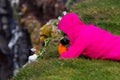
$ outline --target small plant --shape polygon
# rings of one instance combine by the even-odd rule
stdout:
[[[47,38],[45,41],[45,45],[39,50],[38,54],[38,58],[43,56],[44,52],[45,53],[47,46],[48,48],[49,43],[51,40],[51,38]]]

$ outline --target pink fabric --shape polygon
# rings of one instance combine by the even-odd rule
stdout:
[[[62,54],[61,54],[59,58],[62,59],[67,59],[76,58],[80,56],[81,55],[83,55],[89,58],[100,59],[106,59],[120,61],[120,36],[116,36],[104,30],[97,27],[92,24],[86,25],[88,24],[83,23],[75,13],[69,13],[65,15],[59,23],[58,25],[58,29],[59,29],[65,33],[66,33],[68,37],[70,40],[70,45],[67,51]]]

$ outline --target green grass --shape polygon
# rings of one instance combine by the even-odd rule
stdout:
[[[58,57],[57,48],[57,44],[53,45],[53,43],[50,44],[47,49],[47,53],[44,55],[43,59],[39,59],[38,62],[31,64],[22,69],[20,69],[20,72],[15,76],[13,80],[119,80],[120,78],[120,62],[111,61],[103,60],[94,60],[86,59],[83,57],[71,60],[59,60]],[[92,23],[96,25],[113,33],[113,34],[120,35],[120,0],[87,0],[85,1],[75,5],[71,10],[71,12],[76,12],[83,21],[87,23],[87,24]]]
[[[120,66],[119,62],[108,61],[96,60],[90,60],[83,58],[71,60],[59,60],[56,58],[51,58],[44,60],[45,59],[40,59],[39,62],[35,63],[31,65],[28,65],[26,68],[22,69],[21,70],[17,76],[16,76],[14,80],[119,80],[120,76]]]
[[[79,4],[75,5],[73,9],[71,9],[71,12],[75,12],[79,15],[80,19],[87,23],[92,23],[98,26],[111,32],[114,34],[118,35],[119,33],[120,35],[120,27],[119,29],[120,25],[120,0],[87,0],[83,2],[82,2]]]

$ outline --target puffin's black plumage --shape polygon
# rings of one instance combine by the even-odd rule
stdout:
[[[70,41],[65,37],[61,39],[60,42],[62,45],[66,45],[69,44]]]

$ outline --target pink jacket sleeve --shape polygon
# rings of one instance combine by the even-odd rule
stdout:
[[[68,49],[67,51],[60,55],[59,59],[70,59],[79,57],[82,52],[84,51],[85,45],[84,43],[83,45],[84,42],[80,40],[77,39]]]

